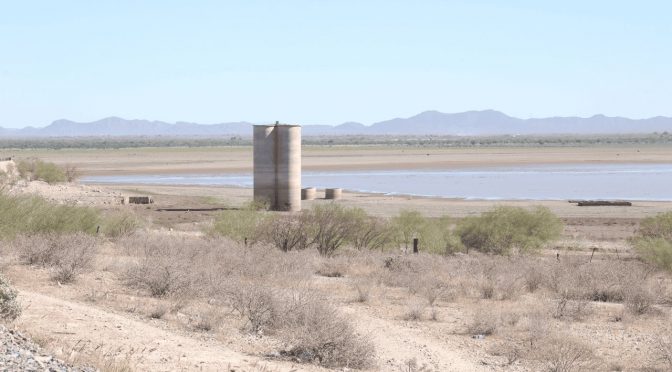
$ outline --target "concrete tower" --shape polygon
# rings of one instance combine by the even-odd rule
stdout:
[[[297,125],[281,125],[276,123],[275,125],[255,125],[253,135],[254,195],[254,200],[268,202],[272,210],[283,211],[301,211],[301,127]]]

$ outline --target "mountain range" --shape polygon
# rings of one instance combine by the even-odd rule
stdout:
[[[374,135],[443,135],[476,136],[483,135],[588,134],[647,133],[672,131],[672,118],[659,116],[645,119],[634,119],[596,115],[588,118],[576,117],[558,117],[523,119],[512,117],[494,110],[460,112],[456,113],[443,113],[436,111],[427,111],[408,118],[397,118],[375,123],[368,126],[353,121],[334,126],[324,125],[303,125],[303,136]],[[61,119],[41,128],[29,127],[18,129],[0,128],[0,137],[90,137],[113,136],[239,136],[250,137],[252,122],[236,122],[216,124],[202,124],[186,122],[168,123],[159,121],[139,120],[128,120],[117,117],[108,117],[94,122],[82,123]]]

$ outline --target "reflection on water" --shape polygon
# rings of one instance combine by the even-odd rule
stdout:
[[[523,199],[546,200],[582,199],[668,200],[672,200],[672,164],[638,164],[580,165],[551,165],[443,170],[318,172],[303,172],[302,183],[305,187],[311,186],[319,188],[336,187],[356,191],[472,199]],[[222,185],[252,187],[252,174],[236,174],[212,175],[153,175],[99,176],[85,177],[81,182],[88,183],[176,184],[191,185]]]

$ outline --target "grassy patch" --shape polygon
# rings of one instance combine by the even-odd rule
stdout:
[[[634,247],[644,260],[666,270],[672,271],[672,212],[668,212],[642,220],[637,234],[633,239]]]
[[[504,254],[510,254],[514,249],[522,252],[536,251],[548,242],[559,238],[563,228],[562,222],[546,207],[537,207],[531,211],[523,208],[503,206],[484,213],[480,216],[465,218],[458,223],[456,232],[465,247],[477,250],[485,253]]]
[[[54,204],[38,196],[11,196],[0,193],[0,236],[10,238],[18,234],[30,234],[52,232],[62,233],[83,232],[91,234],[95,233],[101,221],[99,213],[93,208]]]

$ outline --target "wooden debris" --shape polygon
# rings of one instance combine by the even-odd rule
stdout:
[[[598,200],[583,200],[581,201],[576,201],[577,205],[580,206],[632,206],[632,203],[628,201],[620,201]]]

